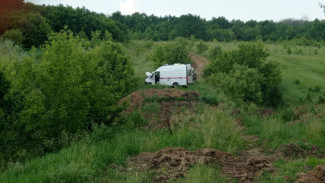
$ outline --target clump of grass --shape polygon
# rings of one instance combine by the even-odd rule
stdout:
[[[319,96],[318,103],[319,104],[324,104],[325,102],[325,98],[323,96]]]
[[[287,109],[283,110],[281,117],[282,120],[287,122],[290,121],[294,120],[296,117],[296,115],[292,108],[285,108]]]
[[[287,50],[287,54],[292,54],[291,48],[289,47],[288,46],[286,52]]]
[[[313,170],[317,165],[324,164],[325,160],[324,159],[312,158],[309,158],[305,159],[300,159],[292,161],[286,161],[281,159],[274,162],[273,164],[277,170],[277,173],[273,173],[267,172],[263,173],[258,179],[258,183],[259,182],[280,183],[293,182],[297,179],[297,173],[306,172]]]
[[[296,79],[294,83],[297,85],[300,85],[301,83],[299,79]]]

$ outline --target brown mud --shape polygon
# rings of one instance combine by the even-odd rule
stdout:
[[[324,165],[319,165],[313,170],[307,173],[300,173],[296,176],[298,177],[295,183],[324,183],[325,181],[325,165],[323,164]]]
[[[134,92],[130,95],[124,98],[120,102],[120,104],[125,103],[123,102],[129,103],[125,111],[126,115],[132,112],[137,111],[141,112],[143,117],[148,120],[148,128],[152,129],[156,129],[167,128],[172,134],[171,127],[171,119],[172,115],[180,112],[185,109],[193,112],[198,101],[199,94],[195,92],[191,91],[186,92],[182,90],[178,89],[164,89],[160,90],[156,89],[148,89],[143,91]],[[158,102],[160,109],[154,114],[150,113],[152,112],[141,111],[141,109],[144,105],[148,103],[152,103],[153,102]]]
[[[155,182],[165,182],[185,176],[189,168],[198,164],[215,164],[220,166],[220,172],[228,176],[228,177],[237,179],[239,183],[253,182],[255,178],[262,174],[263,170],[274,171],[274,169],[269,160],[263,155],[259,156],[255,152],[248,156],[242,156],[241,158],[237,158],[228,153],[209,148],[201,149],[194,151],[189,151],[182,148],[170,148],[168,147],[153,153],[142,153],[139,155],[128,160],[128,165],[134,167],[135,167],[141,171],[150,171],[154,173],[152,181]]]

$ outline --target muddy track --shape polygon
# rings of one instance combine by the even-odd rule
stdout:
[[[193,66],[197,75],[197,78],[200,79],[203,73],[204,68],[209,64],[209,60],[196,54],[192,52],[191,51],[190,55],[189,55],[193,63]]]
[[[168,147],[153,153],[142,153],[139,155],[128,160],[129,166],[134,167],[141,171],[150,171],[154,173],[153,182],[167,182],[171,180],[186,176],[187,170],[196,164],[215,164],[221,166],[221,173],[227,175],[230,179],[233,178],[237,179],[239,183],[246,183],[253,182],[258,176],[262,174],[264,170],[274,171],[274,169],[269,158],[263,155],[259,156],[254,155],[252,156],[245,156],[241,158],[237,158],[228,153],[209,148],[201,149],[194,151],[189,151],[182,148],[170,148]]]

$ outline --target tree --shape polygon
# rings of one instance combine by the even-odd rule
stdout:
[[[182,64],[189,63],[190,63],[189,54],[189,45],[188,41],[184,38],[178,38],[174,41],[164,46],[160,46],[156,48],[151,56],[151,58],[153,61],[155,65],[155,67],[159,67],[165,64],[184,63]]]
[[[0,120],[0,141],[1,155],[5,154],[5,159],[17,160],[22,154],[24,159],[26,154],[34,156],[58,149],[63,145],[60,140],[62,133],[75,134],[87,130],[91,130],[92,125],[96,123],[112,124],[120,114],[120,108],[116,106],[118,101],[135,87],[133,66],[123,52],[120,45],[112,40],[112,35],[107,32],[103,41],[96,41],[75,37],[71,31],[64,30],[59,33],[51,34],[47,43],[40,49],[32,49],[28,54],[20,55],[11,55],[6,49],[0,49],[5,55],[0,54],[0,70],[5,70],[6,76],[10,76],[10,89],[8,93],[1,75],[1,91],[5,91],[6,110],[1,109],[0,117],[4,116],[6,120]]]
[[[13,30],[8,30],[0,37],[6,38],[4,39],[9,39],[15,42],[15,43],[22,44],[23,40],[24,42],[24,37],[22,31],[18,29],[11,29]]]
[[[262,44],[245,43],[239,45],[237,50],[224,52],[217,57],[207,68],[204,72],[204,76],[208,78],[209,82],[216,87],[221,87],[236,98],[240,99],[246,102],[252,102],[263,105],[275,107],[281,103],[282,97],[279,87],[281,80],[281,73],[276,62],[272,61],[267,61],[266,59],[269,55],[264,49]]]

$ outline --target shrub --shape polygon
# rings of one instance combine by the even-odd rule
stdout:
[[[220,46],[215,46],[215,47],[209,50],[209,58],[212,60],[216,59],[220,54],[221,56],[222,50]]]
[[[119,115],[120,108],[116,106],[117,101],[133,89],[134,85],[134,74],[132,66],[128,59],[123,53],[120,45],[110,40],[97,42],[92,48],[88,48],[83,47],[84,40],[80,40],[72,35],[70,31],[62,31],[62,32],[51,35],[48,42],[44,48],[39,51],[32,49],[28,56],[22,58],[18,61],[14,59],[9,61],[14,62],[12,70],[7,69],[8,75],[12,78],[9,82],[13,85],[9,91],[9,97],[14,103],[14,111],[10,117],[11,120],[7,127],[2,129],[9,129],[0,132],[0,146],[6,146],[5,151],[0,152],[8,155],[6,159],[11,158],[14,160],[21,154],[32,154],[33,156],[57,149],[68,142],[60,142],[60,136],[64,137],[80,133],[91,128],[93,123],[109,125],[114,122]],[[0,66],[8,68],[5,64],[1,63],[2,60],[0,56]]]
[[[290,48],[291,47],[287,47],[287,54],[292,54],[292,52]]]
[[[232,94],[235,98],[240,99],[241,99],[246,102],[253,102],[259,104],[262,102],[262,99],[260,75],[258,73],[257,69],[251,68],[246,67],[248,66],[243,66],[236,64],[235,63],[233,71],[227,74],[223,73],[213,75],[208,79],[210,83],[214,86],[220,87],[222,88],[227,92]]]
[[[325,98],[323,96],[319,96],[318,104],[319,103],[320,104],[324,104],[325,102]]]
[[[293,109],[289,108],[286,108],[282,113],[281,117],[283,121],[291,121],[295,119],[296,118],[296,114],[294,113]]]
[[[239,45],[239,49],[233,51],[225,52],[219,55],[216,60],[213,60],[211,64],[204,70],[204,76],[208,78],[209,83],[216,87],[222,87],[230,94],[234,96],[235,98],[240,99],[246,102],[252,102],[258,104],[275,107],[281,103],[282,99],[282,95],[279,86],[281,79],[281,73],[277,63],[273,61],[265,61],[269,54],[263,50],[263,44],[245,43]]]
[[[202,53],[208,50],[208,45],[206,44],[201,40],[197,43],[197,47],[196,45],[198,52],[198,53]]]
[[[24,37],[22,31],[18,29],[11,29],[13,30],[8,30],[3,34],[0,36],[6,39],[9,39],[15,42],[15,43],[19,43],[20,44],[24,41]]]
[[[184,63],[190,63],[189,52],[189,43],[186,39],[182,38],[176,38],[175,41],[174,41],[163,46],[159,46],[154,49],[153,54],[149,57],[153,60],[155,67],[159,67],[165,64]]]

